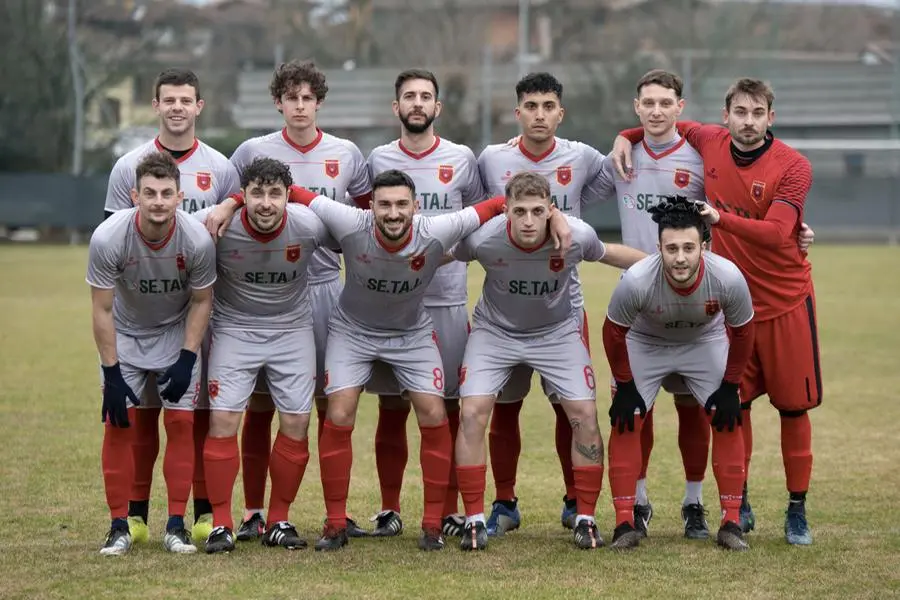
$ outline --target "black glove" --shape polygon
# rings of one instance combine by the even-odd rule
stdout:
[[[729,431],[734,431],[735,425],[742,425],[742,418],[739,394],[738,393],[738,384],[723,381],[718,389],[710,396],[705,405],[705,409],[708,415],[715,409],[715,414],[711,421],[712,426],[718,431],[722,431],[727,426]]]
[[[634,380],[626,382],[616,382],[616,391],[609,412],[611,427],[617,427],[620,434],[624,433],[626,423],[629,431],[634,431],[634,420],[635,410],[639,410],[641,418],[645,417],[647,411],[645,402],[638,391]]]
[[[136,406],[140,405],[140,401],[124,379],[121,372],[120,365],[117,361],[113,366],[102,366],[103,376],[103,396],[101,416],[101,422],[107,422],[107,417],[111,426],[125,428],[130,427],[127,410],[127,398]]]
[[[158,385],[170,384],[160,392],[161,398],[173,403],[177,403],[183,397],[191,383],[193,370],[197,356],[195,353],[185,349],[182,349],[176,362],[166,370],[164,374],[158,379]]]

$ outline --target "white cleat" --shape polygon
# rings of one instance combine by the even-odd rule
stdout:
[[[102,548],[100,550],[100,554],[106,556],[120,556],[129,552],[132,546],[132,536],[128,530],[120,529],[111,529]]]
[[[167,551],[182,554],[192,554],[197,552],[196,546],[192,543],[190,534],[184,529],[174,529],[167,532],[164,538],[164,546]]]

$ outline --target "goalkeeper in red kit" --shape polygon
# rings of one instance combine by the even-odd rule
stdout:
[[[822,403],[822,389],[814,292],[809,261],[796,243],[813,174],[808,159],[773,136],[769,129],[774,121],[774,92],[766,82],[754,79],[739,79],[727,90],[723,115],[725,127],[688,122],[678,123],[678,129],[704,160],[706,205],[701,214],[713,228],[712,251],[734,262],[746,277],[753,300],[756,326],[755,349],[740,383],[748,474],[752,444],[749,409],[753,400],[766,393],[780,414],[782,453],[789,499],[784,531],[788,544],[809,545],[813,539],[806,520],[805,501],[812,470],[811,427],[808,411]],[[640,141],[644,130],[639,128],[622,131],[611,154],[622,177],[636,177],[631,168],[631,144]],[[755,526],[744,485],[740,524],[746,533]]]

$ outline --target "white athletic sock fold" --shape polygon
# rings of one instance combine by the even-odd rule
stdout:
[[[465,526],[472,524],[480,523],[485,526],[486,520],[484,513],[480,513],[475,515],[469,516],[466,517]]]
[[[687,480],[685,488],[685,495],[683,501],[683,506],[694,504],[702,504],[702,490],[703,482],[701,481],[692,482]]]
[[[646,479],[639,479],[636,486],[635,503],[641,505],[645,505],[649,504],[649,500],[647,492],[647,488]]]

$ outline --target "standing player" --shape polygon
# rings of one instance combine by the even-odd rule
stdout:
[[[435,135],[433,122],[441,113],[438,83],[432,72],[416,69],[400,72],[395,82],[395,99],[393,109],[401,124],[401,139],[374,149],[367,160],[373,177],[387,170],[398,169],[407,174],[415,184],[418,212],[428,217],[460,210],[484,199],[485,195],[474,155],[470,149]],[[382,498],[381,510],[375,517],[376,526],[373,536],[398,535],[402,530],[399,502],[403,476],[408,458],[406,423],[410,408],[409,400],[399,396],[399,387],[390,370],[379,364],[366,390],[379,394],[379,415],[375,438],[375,454]],[[443,394],[446,406],[452,441],[455,443],[459,422],[458,377],[468,334],[467,291],[467,270],[465,264],[454,262],[439,268],[426,293],[424,302],[438,335],[445,379]],[[445,535],[459,535],[464,520],[457,513],[458,492],[453,466],[444,507],[442,527]]]
[[[641,429],[663,382],[678,377],[707,412],[713,411],[713,469],[719,489],[722,517],[716,543],[730,550],[747,550],[738,521],[744,468],[740,402],[737,385],[753,349],[753,307],[746,281],[732,262],[707,252],[698,205],[679,196],[650,208],[659,226],[659,253],[644,259],[626,271],[612,296],[603,330],[604,345],[616,385],[610,413],[612,429],[609,444],[610,486],[616,513],[616,526],[611,547],[621,551],[639,546],[641,536],[634,523],[635,488],[641,462]]]
[[[95,230],[90,243],[87,282],[91,285],[93,329],[103,373],[103,419],[105,426],[102,456],[105,489],[112,522],[102,555],[122,555],[130,550],[132,537],[127,519],[128,505],[136,472],[133,454],[134,433],[129,421],[136,417],[134,409],[151,373],[156,373],[169,439],[164,467],[169,501],[164,547],[170,552],[187,553],[197,552],[184,525],[184,512],[190,494],[194,455],[192,440],[193,411],[200,391],[200,363],[197,359],[212,307],[212,286],[216,278],[214,244],[201,225],[176,208],[183,202],[178,165],[168,153],[157,152],[146,155],[136,166],[132,200],[135,208],[118,211]]]
[[[206,543],[206,553],[228,552],[234,549],[231,501],[239,466],[237,433],[242,415],[261,369],[279,414],[279,428],[269,465],[272,487],[269,508],[269,526],[262,539],[263,545],[293,549],[307,546],[288,519],[288,512],[298,490],[309,459],[307,431],[312,404],[315,369],[315,348],[306,272],[316,249],[329,239],[323,223],[307,208],[296,204],[286,207],[291,177],[287,164],[271,159],[257,158],[241,172],[241,186],[246,205],[232,220],[218,244],[217,268],[222,275],[216,285],[209,374],[209,386],[212,417],[204,454],[215,527]],[[210,210],[195,215],[203,221]]]
[[[760,79],[739,79],[726,92],[723,118],[727,127],[689,123],[678,124],[689,143],[699,151],[706,167],[705,194],[711,205],[703,215],[715,228],[712,251],[734,262],[747,278],[756,312],[757,330],[754,352],[741,383],[744,406],[744,438],[748,473],[752,442],[749,410],[752,400],[766,393],[781,416],[782,452],[789,498],[784,531],[789,544],[806,545],[813,543],[804,507],[812,469],[811,424],[807,411],[821,404],[822,389],[811,265],[796,244],[805,202],[813,177],[808,159],[772,136],[774,92]],[[622,176],[631,169],[629,140],[639,142],[642,130],[627,130],[615,141],[614,156]],[[742,508],[742,527],[746,533],[755,526],[745,487]]]
[[[341,202],[349,195],[360,207],[367,208],[371,197],[371,181],[364,157],[354,142],[327,134],[318,128],[316,118],[328,91],[325,75],[312,63],[295,60],[284,64],[275,69],[269,90],[276,108],[284,117],[285,127],[279,131],[247,140],[236,149],[231,160],[240,172],[257,157],[270,157],[286,163],[290,168],[293,181],[312,191]],[[243,429],[241,443],[245,505],[245,514],[236,537],[241,541],[255,539],[265,532],[265,519],[263,515],[264,497],[271,445],[271,428],[275,407],[264,397],[251,403]],[[328,322],[342,288],[339,255],[326,248],[319,248],[312,258],[309,269],[309,283],[316,347],[317,370],[315,391],[320,435],[325,413],[326,402],[323,390],[325,352]],[[220,209],[211,214],[206,224],[211,231],[215,231],[231,221],[235,206],[234,200],[226,200]],[[352,520],[348,522],[348,530],[352,536],[366,535]]]
[[[216,204],[239,189],[238,173],[225,156],[196,138],[196,122],[204,106],[197,76],[189,70],[174,68],[163,71],[156,79],[152,104],[159,118],[159,136],[123,156],[117,161],[110,175],[105,206],[106,218],[116,211],[134,208],[130,190],[136,187],[135,166],[150,152],[165,151],[176,159],[180,174],[180,188],[183,193],[181,210],[191,213]],[[159,416],[163,406],[155,391],[152,373],[149,386],[145,386],[144,403],[136,413],[134,439],[135,485],[130,497],[128,514],[132,533],[137,543],[149,539],[148,518],[150,493],[154,466],[159,452]],[[203,445],[209,426],[208,399],[203,376],[201,394],[194,415],[193,435],[194,443],[194,464],[193,485],[195,526],[194,537],[205,539],[211,528],[211,507],[206,497],[203,463]],[[171,425],[164,416],[167,441],[164,474],[167,480],[171,475],[170,452],[182,452],[181,447],[188,443],[183,435],[184,428]]]
[[[573,540],[577,548],[592,549],[603,545],[594,520],[594,511],[603,480],[603,444],[597,421],[594,374],[589,354],[580,334],[580,324],[574,317],[572,287],[576,268],[582,260],[599,261],[622,268],[629,267],[646,254],[620,245],[603,246],[593,229],[575,217],[567,217],[573,233],[573,246],[562,257],[549,245],[548,224],[550,213],[550,185],[542,175],[525,172],[514,175],[506,185],[506,211],[458,244],[453,256],[462,261],[478,260],[486,271],[482,296],[474,311],[474,327],[466,348],[463,368],[461,433],[456,444],[458,477],[467,515],[461,543],[462,550],[481,550],[488,544],[483,511],[486,473],[484,442],[485,429],[497,395],[509,379],[514,367],[522,363],[536,370],[563,407],[574,431],[570,453],[574,468],[577,514]]]
[[[562,102],[563,85],[549,73],[533,73],[524,77],[516,84],[517,104],[515,112],[523,133],[517,145],[500,144],[488,146],[479,157],[478,164],[487,194],[503,196],[506,184],[513,175],[521,171],[531,171],[545,176],[550,183],[552,203],[567,215],[580,216],[582,204],[593,199],[588,185],[600,174],[604,156],[596,150],[582,143],[555,137],[555,133],[565,114]],[[497,494],[487,526],[489,535],[501,535],[506,531],[518,528],[521,520],[515,493],[516,472],[521,443],[518,421],[523,400],[530,390],[532,371],[531,367],[521,366],[516,369],[499,398],[493,412],[489,436],[491,463]],[[561,522],[568,528],[574,527],[576,503],[571,456],[572,431],[562,406],[554,400],[553,405],[556,416],[556,446],[566,486]],[[589,339],[580,284],[577,279],[572,287],[573,306],[577,313],[585,340]]]

